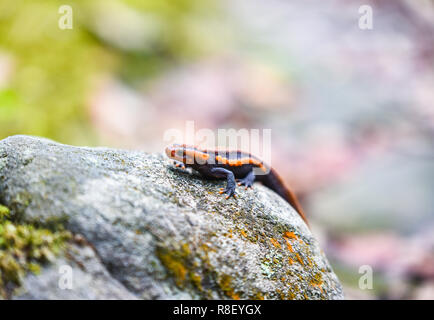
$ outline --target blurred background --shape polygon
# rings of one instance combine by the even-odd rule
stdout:
[[[40,135],[72,145],[105,146],[161,152],[164,145],[163,132],[171,128],[184,129],[186,120],[195,120],[195,128],[272,128],[273,164],[292,188],[298,193],[313,226],[313,230],[343,284],[347,298],[364,299],[434,299],[434,0],[376,0],[359,2],[354,0],[132,0],[57,1],[53,0],[0,0],[0,139],[16,134]],[[69,4],[73,10],[73,30],[63,30],[58,27],[59,6]],[[359,29],[359,6],[368,4],[373,7],[373,30]],[[363,265],[372,266],[374,273],[373,290],[359,289],[359,268]]]

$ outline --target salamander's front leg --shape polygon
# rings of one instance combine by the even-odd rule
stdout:
[[[226,177],[227,180],[227,184],[226,188],[220,190],[220,193],[226,193],[226,199],[227,199],[231,196],[236,197],[235,193],[236,185],[234,174],[229,170],[222,168],[212,168],[210,171],[214,176],[218,178],[222,178]]]
[[[245,189],[251,188],[255,180],[255,175],[252,169],[243,179],[239,179],[238,181],[238,184],[239,186],[244,185],[245,187]]]

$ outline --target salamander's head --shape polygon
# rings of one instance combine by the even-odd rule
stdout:
[[[193,164],[194,162],[194,151],[195,151],[194,147],[187,146],[184,144],[174,144],[167,146],[165,150],[167,156],[172,159],[181,162],[185,164]]]
[[[165,150],[167,156],[171,159],[176,160],[182,162],[184,162],[184,154],[185,146],[183,145],[177,144],[174,144],[167,146]]]
[[[192,164],[204,162],[209,158],[208,154],[201,150],[199,150],[192,146],[188,146],[184,144],[173,144],[166,147],[165,151],[167,156],[171,159],[179,161],[187,165]]]

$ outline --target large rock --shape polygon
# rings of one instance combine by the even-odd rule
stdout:
[[[296,212],[281,197],[259,184],[252,190],[237,189],[237,198],[227,200],[216,191],[224,185],[225,181],[207,181],[174,168],[162,154],[151,154],[102,148],[91,148],[67,146],[44,139],[26,136],[14,136],[0,141],[0,202],[10,208],[14,218],[24,222],[50,225],[60,222],[76,236],[83,236],[88,245],[81,249],[77,247],[58,259],[54,264],[45,266],[40,275],[28,275],[14,297],[47,298],[96,298],[193,299],[207,298],[258,299],[343,299],[342,288],[314,237]],[[76,284],[72,293],[59,292],[57,266],[71,264]]]
[[[91,246],[85,245],[78,246],[73,244],[68,247],[65,257],[60,257],[51,264],[45,267],[40,274],[35,275],[31,273],[25,278],[21,287],[15,290],[14,295],[14,299],[122,299],[138,299],[135,295],[127,290],[120,282],[113,278],[99,259]],[[71,278],[66,278],[71,274]]]

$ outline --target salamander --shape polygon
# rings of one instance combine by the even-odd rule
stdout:
[[[190,168],[198,172],[206,179],[226,179],[227,183],[226,188],[220,189],[220,193],[226,193],[226,199],[232,196],[235,197],[236,182],[247,189],[252,187],[254,181],[258,181],[281,196],[285,200],[295,209],[303,220],[309,225],[305,214],[295,194],[285,185],[283,181],[274,169],[270,167],[258,158],[248,153],[240,151],[207,150],[183,144],[174,144],[166,147],[165,151],[167,156],[174,161],[175,166],[183,169]]]

